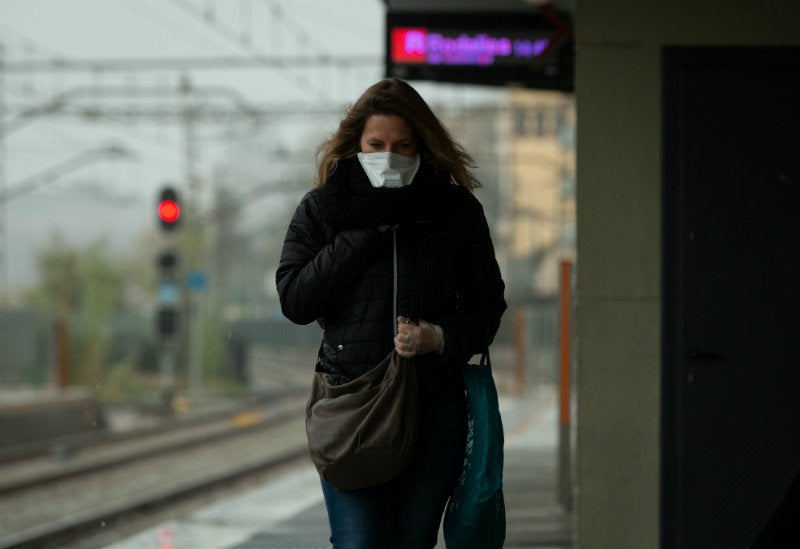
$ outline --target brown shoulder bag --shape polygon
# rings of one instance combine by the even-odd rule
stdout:
[[[413,359],[402,358],[394,349],[378,365],[353,380],[336,385],[330,375],[323,372],[316,372],[307,408],[306,429],[310,454],[319,474],[339,491],[351,491],[385,482],[400,474],[407,466],[413,454],[416,438],[418,415],[418,392],[416,372]],[[421,306],[427,258],[427,242],[423,237],[418,248],[415,269],[412,320],[418,320]],[[397,236],[393,233],[394,245],[394,324],[397,317]]]

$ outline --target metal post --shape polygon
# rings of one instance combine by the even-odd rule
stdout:
[[[8,243],[7,226],[7,205],[6,194],[7,190],[6,171],[6,129],[5,125],[6,115],[5,92],[5,51],[4,44],[0,41],[0,307],[6,304],[9,298],[7,256]]]
[[[187,75],[181,78],[180,89],[185,96],[184,113],[185,177],[188,188],[187,205],[189,210],[188,221],[190,228],[187,235],[188,276],[204,276],[204,243],[205,235],[199,221],[200,202],[202,195],[201,180],[196,171],[197,158],[195,128],[196,109],[190,100],[193,88],[191,80]],[[203,326],[205,318],[205,301],[201,292],[190,291],[188,297],[188,313],[186,317],[189,325],[186,334],[188,338],[188,367],[187,378],[189,394],[192,400],[196,401],[201,397],[203,390],[203,361],[204,353]]]
[[[560,401],[559,424],[559,447],[558,451],[559,461],[559,500],[566,510],[570,510],[572,505],[571,428],[571,315],[572,263],[567,260],[562,260],[560,267]]]
[[[515,394],[520,395],[524,394],[526,379],[526,365],[527,361],[526,356],[527,331],[526,322],[526,312],[524,308],[519,308],[515,311],[514,320],[514,380],[513,389]]]
[[[174,411],[174,403],[176,387],[175,376],[175,364],[176,360],[175,353],[176,351],[174,337],[168,336],[162,336],[160,341],[159,356],[159,377],[161,393],[161,404],[164,412],[171,413]]]
[[[70,368],[70,348],[69,325],[69,315],[65,307],[59,307],[55,325],[56,337],[56,373],[55,386],[60,389],[67,387],[69,382]]]

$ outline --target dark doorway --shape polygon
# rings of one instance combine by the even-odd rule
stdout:
[[[661,538],[663,548],[750,547],[769,523],[775,529],[780,501],[798,501],[785,497],[800,467],[800,230],[800,48],[703,48],[677,47],[664,49],[663,293],[662,493]]]

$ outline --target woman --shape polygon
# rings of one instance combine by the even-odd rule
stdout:
[[[480,185],[468,169],[473,165],[470,155],[454,140],[423,99],[408,83],[398,79],[386,79],[371,86],[349,109],[335,133],[318,148],[318,185],[303,197],[288,228],[276,277],[283,313],[295,323],[304,324],[317,320],[324,330],[317,368],[341,382],[353,379],[379,363],[394,346],[400,356],[414,359],[420,391],[420,429],[412,463],[401,475],[384,484],[350,492],[339,492],[322,478],[334,549],[434,548],[442,515],[462,468],[466,430],[466,404],[460,367],[491,344],[505,309],[504,289],[483,209],[471,191]],[[420,239],[427,239],[428,257],[424,299],[419,322],[409,322],[415,254]],[[398,274],[397,303],[393,303],[395,255]]]

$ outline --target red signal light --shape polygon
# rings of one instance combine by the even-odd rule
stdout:
[[[158,206],[158,216],[160,220],[166,223],[175,223],[180,217],[181,212],[178,203],[172,200],[162,200]]]
[[[174,188],[169,186],[162,188],[157,201],[157,215],[160,224],[163,230],[168,231],[174,230],[179,223],[181,216],[181,209],[178,194]]]

